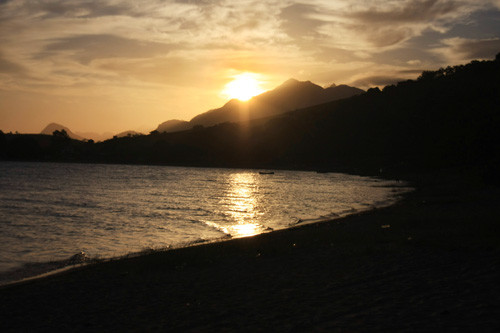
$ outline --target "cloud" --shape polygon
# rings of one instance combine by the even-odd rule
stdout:
[[[133,16],[140,16],[143,12],[130,1],[122,1],[104,0],[99,2],[84,0],[62,1],[34,1],[24,0],[8,1],[2,0],[0,4],[7,4],[17,11],[19,15],[26,17],[35,16],[44,19],[48,19],[61,17],[72,18],[97,18],[105,16],[116,16],[120,15]]]
[[[336,50],[331,58],[337,59],[344,58],[347,51],[352,59],[362,58],[367,59],[374,53],[393,48],[403,47],[405,43],[412,38],[421,35],[423,31],[430,29],[434,30],[445,31],[451,22],[455,22],[468,14],[466,7],[461,2],[436,0],[419,1],[415,0],[404,0],[400,1],[375,1],[374,7],[366,7],[364,1],[335,2],[329,1],[313,1],[291,4],[281,9],[279,17],[281,21],[280,27],[303,52],[311,51],[324,59],[328,50]]]
[[[364,71],[359,71],[352,75],[352,79],[349,84],[360,88],[367,89],[376,86],[381,88],[388,85],[396,84],[399,82],[416,79],[420,75],[423,70],[420,68],[416,68],[412,66],[393,66],[385,64],[366,64]]]
[[[26,73],[26,69],[23,66],[16,63],[8,60],[4,58],[2,54],[0,52],[0,73],[10,74],[23,75]]]
[[[376,76],[370,76],[364,77],[353,82],[352,85],[359,87],[367,88],[377,86],[381,87],[398,83],[398,82],[405,81],[406,79],[402,77],[394,76],[374,75]]]
[[[408,74],[419,75],[425,70],[423,69],[409,69],[407,70],[402,70],[398,72],[402,74]]]
[[[397,2],[397,5],[386,8],[378,9],[378,7],[372,7],[367,10],[363,10],[352,13],[350,16],[357,21],[361,21],[367,24],[382,24],[384,25],[398,23],[403,23],[403,24],[419,22],[429,22],[433,20],[440,19],[448,14],[457,12],[462,7],[462,3],[455,1],[425,0],[426,1],[414,0],[406,1]]]
[[[72,50],[81,63],[104,57],[114,56],[111,45],[124,57],[136,58],[141,51],[146,57],[148,52],[156,56],[157,48],[170,53],[185,49],[219,49],[271,53],[277,50],[296,53],[298,58],[315,57],[319,61],[330,59],[335,61],[369,59],[373,54],[389,48],[403,47],[406,41],[421,34],[425,29],[447,29],[449,23],[468,15],[472,1],[425,0],[374,1],[372,7],[367,7],[364,0],[343,1],[305,0],[300,2],[272,0],[263,1],[251,0],[233,2],[225,0],[214,1],[192,0],[165,1],[155,0],[143,0],[140,6],[131,1],[119,0],[104,0],[98,3],[86,0],[37,2],[20,0],[6,3],[7,7],[1,18],[7,28],[4,38],[8,39],[8,33],[24,34],[26,45],[30,44],[32,53],[39,49],[38,55],[56,56]],[[96,43],[102,51],[90,44],[92,36],[96,37]],[[35,45],[29,36],[37,36]],[[138,45],[139,40],[146,44]],[[126,50],[130,46],[134,51]]]
[[[485,0],[491,4],[491,6],[495,7],[499,9],[500,9],[500,0]]]
[[[81,35],[57,39],[52,41],[44,48],[43,52],[37,54],[34,58],[44,58],[56,56],[59,53],[69,51],[69,56],[76,59],[82,63],[87,64],[96,59],[109,58],[147,58],[166,54],[172,49],[172,45],[141,40],[136,40],[108,34],[101,34],[99,35]]]
[[[295,39],[310,38],[319,37],[320,35],[317,30],[317,28],[326,23],[320,19],[314,17],[319,14],[317,6],[300,3],[296,3],[286,7],[281,10],[279,17],[281,20],[281,28],[291,37]]]
[[[366,6],[366,1],[332,2],[320,1],[315,11],[322,14],[314,14],[311,10],[307,11],[310,19],[316,19],[316,30],[321,39],[316,41],[318,45],[340,48],[354,52],[363,51],[369,53],[374,53],[386,50],[405,47],[407,42],[413,38],[420,36],[427,31],[436,31],[443,34],[450,30],[454,25],[469,21],[471,12],[485,9],[489,6],[486,2],[442,0],[400,0],[396,1],[370,1],[371,7]]]
[[[405,27],[395,28],[386,27],[374,29],[368,34],[366,34],[366,40],[373,46],[377,48],[382,48],[397,45],[407,40],[414,35],[414,33],[411,28]]]
[[[108,96],[102,105],[110,105],[110,100],[127,105],[130,109],[144,110],[142,102],[149,95],[149,108],[177,110],[179,118],[188,118],[205,109],[219,106],[219,100],[206,97],[219,91],[231,75],[241,72],[262,73],[268,89],[292,76],[321,84],[353,82],[363,87],[388,84],[419,75],[412,72],[418,68],[435,69],[445,65],[446,61],[463,62],[470,58],[493,57],[500,37],[497,26],[492,23],[500,5],[500,0],[241,0],[144,0],[139,3],[129,0],[78,0],[10,1],[0,0],[0,87],[7,87],[9,91],[34,92],[47,95],[48,104],[52,103],[52,96],[79,96],[83,101],[91,97]],[[479,11],[489,13],[489,21],[480,20]],[[192,97],[182,106],[180,95]]]
[[[448,63],[456,64],[461,62],[473,60],[484,60],[493,59],[500,51],[500,38],[480,39],[471,39],[456,37],[452,38],[444,39],[441,46],[432,50],[434,52],[443,56],[447,59]]]
[[[407,64],[412,66],[419,65],[422,63],[421,60],[417,59],[410,59],[412,60],[408,60],[407,63]]]
[[[34,6],[33,10],[45,12],[44,13],[45,18],[65,16],[69,17],[88,18],[93,18],[105,16],[128,15],[132,12],[134,7],[129,3],[113,3],[85,1],[86,2],[78,1],[74,1],[70,2],[42,2],[38,4],[38,8]]]

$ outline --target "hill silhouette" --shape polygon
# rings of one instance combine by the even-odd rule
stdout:
[[[493,61],[474,61],[466,65],[443,68],[436,71],[426,71],[416,80],[408,80],[382,89],[373,88],[360,95],[289,112],[243,122],[227,122],[208,127],[197,126],[190,130],[172,133],[153,132],[149,135],[119,138],[93,144],[70,140],[63,141],[52,139],[53,145],[41,144],[42,138],[10,134],[3,135],[1,153],[3,158],[16,159],[18,155],[37,160],[58,160],[115,163],[132,163],[198,166],[307,169],[372,174],[414,172],[461,166],[476,168],[487,178],[496,183],[500,177],[500,113],[498,107],[500,103],[500,55]],[[318,88],[306,83],[312,91]],[[285,84],[296,85],[293,81]]]
[[[176,132],[190,129],[193,127],[188,121],[178,120],[170,120],[160,124],[156,129],[156,131],[161,132]]]
[[[363,93],[364,91],[360,89],[344,85],[338,86],[332,86],[325,89],[309,81],[300,81],[293,79],[289,79],[275,89],[268,91],[256,96],[245,102],[235,99],[229,101],[223,107],[203,113],[193,118],[190,122],[193,126],[197,125],[210,126],[226,122],[239,122],[272,116],[314,105],[349,97]]]
[[[124,143],[121,156],[118,142],[105,142],[100,153],[107,155],[111,150],[124,162],[133,162],[139,154],[142,160],[154,163],[189,165],[318,169],[374,173],[402,170],[412,170],[416,171],[461,165],[476,165],[487,168],[494,165],[499,160],[498,151],[500,133],[498,105],[500,105],[500,83],[496,79],[500,73],[500,61],[475,61],[470,64],[423,72],[419,79],[401,82],[383,89],[371,89],[364,94],[270,117],[241,123],[225,123],[206,128],[200,128],[177,133],[155,134]]]
[[[52,135],[54,131],[60,131],[65,130],[69,137],[76,140],[84,140],[84,138],[74,133],[68,128],[62,125],[55,123],[49,123],[41,132],[41,134]]]
[[[120,138],[121,137],[138,136],[143,135],[142,133],[136,131],[130,130],[128,131],[121,132],[117,134],[116,133],[116,137]]]
[[[96,132],[91,132],[93,131],[86,132],[76,131],[75,134],[86,139],[91,139],[95,141],[102,141],[110,139],[114,136],[114,133],[110,132],[100,132],[102,133]]]
[[[159,132],[175,132],[190,129],[196,126],[211,126],[226,122],[240,122],[277,115],[290,111],[327,102],[345,98],[364,93],[363,90],[345,85],[333,85],[325,89],[309,81],[300,81],[293,79],[289,79],[279,86],[272,90],[263,93],[254,97],[247,101],[241,101],[237,99],[233,99],[229,101],[222,107],[208,111],[196,116],[188,122],[177,120],[171,120],[160,124],[156,130]]]

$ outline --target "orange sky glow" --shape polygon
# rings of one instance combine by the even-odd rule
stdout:
[[[309,80],[320,85],[347,84],[364,89],[416,78],[422,70],[463,63],[475,59],[492,59],[500,50],[500,0],[436,0],[366,1],[362,0],[258,1],[147,0],[139,2],[122,0],[84,1],[50,1],[0,0],[0,129],[5,132],[38,133],[50,122],[62,123],[74,132],[102,134],[133,130],[145,133],[155,129],[159,123],[172,119],[188,120],[198,114],[221,106],[231,98],[245,99],[276,86],[288,79]]]

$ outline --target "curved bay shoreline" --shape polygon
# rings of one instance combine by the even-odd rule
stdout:
[[[51,276],[7,286],[0,287],[0,327],[1,331],[50,330],[192,330],[320,330],[337,331],[408,330],[412,331],[449,330],[493,331],[499,328],[500,270],[500,189],[481,185],[458,174],[448,176],[435,174],[415,177],[417,190],[395,205],[324,223],[310,224],[251,237],[206,244],[80,267]]]

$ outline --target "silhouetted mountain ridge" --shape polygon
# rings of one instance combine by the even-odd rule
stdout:
[[[161,132],[176,132],[191,129],[192,125],[187,121],[179,120],[173,119],[175,120],[169,120],[160,124],[156,129],[156,131]]]
[[[68,135],[69,138],[77,140],[83,141],[87,139],[95,139],[89,135],[86,137],[76,134],[67,127],[57,123],[49,123],[39,134],[52,135],[56,131],[60,131],[64,130]],[[144,135],[141,133],[133,130],[124,131],[119,133],[114,136],[119,138],[120,137],[133,136]],[[114,135],[110,134],[106,134],[100,135],[96,133],[86,133],[89,134],[94,134],[91,136],[97,137],[101,140],[111,139]]]
[[[41,132],[41,134],[52,135],[54,131],[62,131],[62,130],[66,131],[66,132],[70,138],[77,140],[84,140],[84,138],[72,132],[69,128],[59,124],[55,123],[49,123]]]
[[[196,116],[188,122],[176,120],[171,120],[160,124],[156,130],[160,132],[173,132],[186,130],[198,125],[205,126],[211,126],[226,122],[241,122],[261,118],[269,117],[298,109],[353,96],[363,93],[363,90],[345,85],[337,86],[333,85],[325,89],[309,81],[301,81],[291,78],[286,81],[274,89],[255,96],[246,102],[235,99],[230,100],[220,108],[213,109]]]
[[[330,87],[325,89],[309,81],[299,81],[293,78],[286,81],[274,89],[263,93],[252,98],[248,101],[244,102],[237,100],[232,100],[227,103],[221,108],[208,111],[193,118],[190,122],[193,126],[197,125],[210,126],[225,122],[238,122],[278,115],[286,112],[327,102],[349,97],[363,93],[363,90],[345,85],[336,87]]]
[[[119,138],[95,144],[46,136],[33,136],[9,134],[0,135],[0,156],[5,159],[16,159],[156,164],[213,167],[279,168],[323,170],[370,174],[418,173],[457,167],[477,170],[488,183],[500,183],[500,93],[500,55],[493,61],[474,61],[469,64],[444,68],[434,71],[424,71],[418,79],[406,81],[380,89],[373,88],[360,95],[246,122],[227,122],[209,127],[197,127],[190,130],[173,133],[153,133],[144,136]],[[233,100],[228,106],[241,104]]]
[[[75,131],[75,134],[86,139],[91,139],[95,141],[102,141],[107,140],[113,137],[114,134],[111,132],[105,132],[101,133],[90,131],[89,132]]]
[[[133,151],[153,163],[206,166],[289,168],[330,170],[376,174],[380,172],[418,172],[462,165],[473,165],[481,169],[493,179],[500,177],[500,150],[500,112],[498,108],[500,104],[500,81],[496,80],[500,73],[500,58],[495,61],[476,61],[469,64],[445,68],[437,71],[426,71],[416,80],[410,80],[386,87],[381,91],[377,88],[352,98],[338,100],[247,122],[219,124],[215,126],[182,132],[153,135],[124,143],[124,156],[134,156]],[[315,91],[319,91],[312,83],[300,83]],[[103,147],[103,151],[113,151],[117,157],[116,145],[113,149]],[[285,85],[296,88],[297,82],[289,81]],[[232,100],[227,107],[241,104]]]
[[[122,137],[136,136],[143,135],[142,133],[136,131],[130,130],[129,130],[127,131],[121,132],[115,135],[115,136],[119,138]]]

